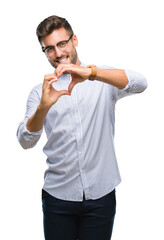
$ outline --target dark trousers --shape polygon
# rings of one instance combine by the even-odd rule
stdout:
[[[43,214],[44,232],[46,240],[106,240],[110,240],[111,238],[114,220],[116,209],[116,205],[115,190],[103,197],[99,199],[95,200],[85,200],[85,199],[81,202],[76,202],[61,200],[53,197],[43,190],[42,191],[42,198]]]

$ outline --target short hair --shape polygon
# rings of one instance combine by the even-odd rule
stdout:
[[[57,29],[64,28],[70,35],[73,34],[74,34],[71,26],[65,18],[62,18],[58,16],[54,15],[43,20],[38,26],[36,32],[39,41],[41,44],[42,39],[50,34],[55,30]]]

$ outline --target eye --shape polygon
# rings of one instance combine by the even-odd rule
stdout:
[[[66,46],[67,42],[66,41],[61,41],[63,42],[60,42],[56,45],[61,48]]]
[[[52,52],[53,50],[54,52],[54,48],[55,47],[51,46],[47,48],[46,51],[48,53]]]

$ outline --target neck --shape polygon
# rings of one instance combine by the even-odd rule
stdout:
[[[77,58],[76,65],[80,66],[81,64],[81,60],[80,62],[79,58]]]

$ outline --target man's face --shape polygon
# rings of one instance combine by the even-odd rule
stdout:
[[[70,37],[69,33],[63,28],[61,28],[56,30],[55,30],[50,34],[47,36],[43,38],[42,43],[43,47],[54,46],[56,46],[51,54],[47,54],[48,59],[51,65],[56,68],[60,64],[76,64],[80,65],[79,62],[76,50],[78,43],[77,37],[74,34],[72,37],[69,42],[68,42],[64,48],[57,47],[56,45],[61,42],[69,39]]]

